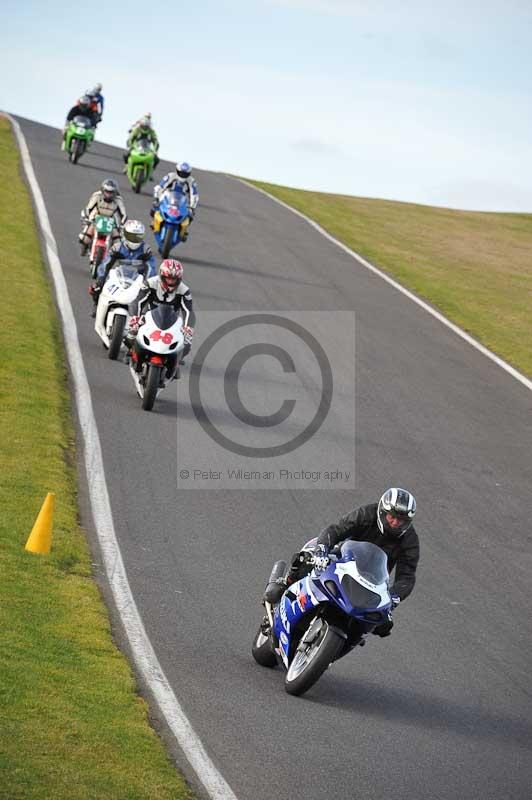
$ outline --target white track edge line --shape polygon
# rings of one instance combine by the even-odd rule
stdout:
[[[75,319],[60,259],[41,191],[35,175],[25,138],[18,122],[8,114],[4,114],[10,122],[15,132],[23,164],[32,193],[46,247],[46,253],[52,275],[61,317],[66,349],[72,375],[76,403],[84,444],[85,465],[93,518],[103,556],[107,576],[117,608],[128,637],[136,665],[150,689],[169,727],[190,764],[212,800],[237,800],[236,796],[212,762],[179,703],[161,667],[145,630],[130,587],[116,536],[105,477],[103,459],[87,376],[84,368]]]
[[[520,372],[479,342],[450,320],[416,295],[407,289],[388,275],[376,267],[355,251],[334,237],[316,222],[301,212],[264,190],[241,178],[233,178],[236,180],[262,194],[296,215],[306,222],[323,236],[361,264],[418,305],[476,349],[503,369],[532,392],[532,381]]]

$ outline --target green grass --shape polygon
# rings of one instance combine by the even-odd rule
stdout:
[[[0,799],[5,800],[171,800],[193,797],[148,722],[146,703],[137,693],[130,667],[112,641],[107,611],[91,576],[90,556],[78,519],[74,440],[64,354],[58,323],[41,254],[28,193],[20,177],[18,152],[7,120],[0,118],[0,200],[2,325],[5,339],[0,362],[0,469],[2,478],[0,489]],[[25,552],[23,547],[47,490],[57,493],[52,555],[40,556]]]
[[[466,212],[412,204],[298,190],[256,181],[249,181],[315,220],[330,233],[440,310],[447,317],[526,375],[532,377],[532,214]]]

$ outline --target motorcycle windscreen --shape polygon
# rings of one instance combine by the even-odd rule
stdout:
[[[182,191],[174,190],[166,193],[166,194],[170,207],[178,209],[180,216],[184,217],[188,215],[188,203],[187,199],[185,195]]]
[[[162,330],[166,330],[172,327],[176,322],[179,316],[180,311],[175,311],[172,306],[163,304],[156,307],[152,310],[152,318],[155,325]]]
[[[377,546],[369,542],[360,542],[351,540],[347,540],[342,544],[341,551],[341,560],[352,560],[356,561],[357,569],[361,576],[371,583],[378,586],[389,581],[389,576],[387,565],[387,557],[383,550]]]
[[[149,153],[152,149],[152,145],[149,139],[145,138],[141,138],[141,139],[137,141],[135,145],[135,149],[142,153]]]
[[[80,115],[78,115],[74,117],[73,122],[78,126],[86,128],[90,128],[91,126],[91,121],[87,117]]]
[[[123,282],[131,283],[135,281],[139,274],[138,270],[136,267],[129,265],[121,264],[117,269],[117,275]]]

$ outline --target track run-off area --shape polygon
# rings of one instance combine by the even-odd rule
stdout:
[[[266,800],[295,793],[310,800],[334,796],[432,800],[529,798],[532,782],[531,618],[528,586],[532,565],[529,511],[532,482],[532,392],[425,311],[279,204],[231,177],[196,170],[201,203],[187,243],[176,249],[199,314],[195,349],[202,343],[201,311],[328,312],[356,312],[356,491],[177,489],[177,419],[186,442],[193,442],[198,423],[186,401],[189,394],[168,387],[151,414],[143,413],[125,364],[108,360],[93,329],[87,287],[90,279],[87,261],[79,257],[79,210],[107,175],[119,181],[129,216],[148,223],[151,184],[137,197],[126,184],[120,149],[96,143],[76,167],[67,162],[57,129],[19,119],[58,248],[73,308],[100,441],[115,531],[133,596],[157,659],[210,760],[239,800]],[[412,489],[418,501],[416,525],[421,541],[421,559],[415,593],[396,611],[394,634],[383,641],[376,637],[338,663],[302,699],[285,695],[281,670],[263,670],[251,659],[250,644],[261,616],[260,598],[273,560],[290,555],[329,522],[355,505],[375,501],[389,484]],[[96,543],[86,488],[82,487],[82,518]],[[259,375],[249,397],[259,400],[267,377]],[[338,414],[331,435],[342,437],[342,414]],[[339,352],[344,345],[342,330],[332,330]],[[196,456],[207,464],[211,453],[205,449]],[[198,448],[207,448],[205,437],[197,436]],[[158,176],[171,164],[160,164]]]

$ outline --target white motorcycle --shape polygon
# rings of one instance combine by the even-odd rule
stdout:
[[[148,311],[143,319],[130,352],[130,369],[137,392],[142,400],[142,408],[148,411],[152,410],[156,398],[168,380],[179,375],[179,358],[186,344],[181,314],[168,305],[160,305]]]
[[[95,321],[95,330],[108,350],[108,357],[113,360],[117,359],[120,351],[128,318],[128,307],[136,298],[143,284],[144,276],[139,271],[138,267],[145,265],[140,261],[123,261],[110,270],[107,280],[102,288],[98,302]]]

